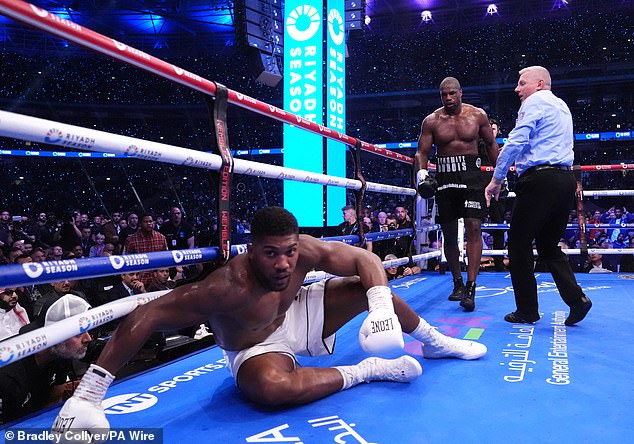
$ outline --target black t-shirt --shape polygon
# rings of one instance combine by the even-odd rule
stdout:
[[[394,254],[399,258],[406,257],[410,255],[410,247],[412,236],[403,236],[396,239],[395,245],[395,249]],[[398,225],[397,229],[400,230],[405,229],[409,229],[413,228],[413,222],[405,220]]]
[[[166,238],[169,250],[184,249],[188,248],[187,240],[193,236],[194,236],[194,231],[192,226],[183,220],[180,225],[176,227],[170,222],[165,223],[161,226],[160,231]]]
[[[35,355],[31,355],[4,367],[0,368],[0,423],[6,423],[14,420],[43,408],[48,404],[52,386],[66,382],[66,377],[71,371],[71,360],[55,360],[41,367],[36,363]]]

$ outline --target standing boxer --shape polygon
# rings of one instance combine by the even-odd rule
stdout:
[[[447,77],[440,83],[440,93],[443,106],[429,115],[423,120],[418,141],[418,150],[415,157],[419,192],[422,197],[429,197],[430,180],[427,168],[428,159],[433,143],[437,148],[437,187],[438,221],[441,225],[444,237],[444,243],[448,266],[454,279],[454,288],[448,300],[460,301],[460,305],[467,311],[473,311],[475,307],[475,289],[482,251],[481,222],[486,212],[484,192],[485,182],[480,170],[480,159],[478,155],[478,142],[480,137],[487,146],[489,157],[494,164],[498,155],[498,146],[493,134],[487,115],[483,110],[462,102],[462,91],[459,81],[452,77]],[[463,282],[459,262],[458,233],[458,218],[465,218],[468,263],[467,274],[467,286]]]

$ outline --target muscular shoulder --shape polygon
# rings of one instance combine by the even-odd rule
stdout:
[[[299,250],[299,258],[298,267],[303,271],[307,272],[316,268],[318,268],[333,254],[333,250],[339,242],[329,242],[318,239],[308,235],[300,235]]]
[[[246,255],[242,254],[233,258],[225,265],[220,267],[212,272],[201,283],[195,283],[192,289],[196,296],[205,302],[212,311],[219,312],[224,312],[231,311],[243,305],[245,296],[253,289],[253,278],[250,274],[246,263],[247,261]]]
[[[467,113],[467,114],[475,116],[478,118],[488,119],[486,112],[482,108],[476,107],[472,105],[463,103],[463,112]]]
[[[422,124],[423,128],[431,128],[435,127],[440,118],[442,111],[443,113],[443,108],[439,108],[425,117]]]

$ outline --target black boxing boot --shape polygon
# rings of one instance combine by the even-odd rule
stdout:
[[[464,296],[465,288],[462,277],[458,277],[460,278],[454,279],[454,288],[451,294],[449,295],[448,300],[453,301],[460,301],[462,300]]]
[[[474,311],[475,307],[475,295],[476,285],[475,281],[467,281],[464,292],[464,298],[460,301],[460,305],[464,308],[465,311],[470,312]]]

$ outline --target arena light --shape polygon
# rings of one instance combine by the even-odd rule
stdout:
[[[425,10],[421,12],[421,21],[425,23],[430,23],[428,22],[432,21],[432,15],[431,11],[427,10]]]
[[[557,8],[558,9],[562,8],[563,7],[567,7],[569,3],[569,0],[554,0],[553,9]]]
[[[496,4],[492,3],[487,6],[487,10],[486,14],[490,16],[497,15],[498,15],[498,8]]]

